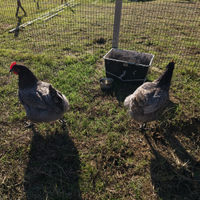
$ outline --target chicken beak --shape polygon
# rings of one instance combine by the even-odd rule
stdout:
[[[12,72],[16,75],[18,75],[18,73],[12,69],[11,70],[10,68],[9,73]]]

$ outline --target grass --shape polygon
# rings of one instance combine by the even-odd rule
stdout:
[[[115,81],[114,89],[109,93],[101,91],[99,85],[99,79],[105,76],[103,56],[111,47],[112,39],[113,3],[97,1],[96,5],[89,2],[74,7],[75,15],[67,9],[49,22],[39,21],[10,35],[8,31],[17,25],[33,19],[60,4],[40,4],[39,10],[34,2],[22,2],[28,14],[25,18],[21,12],[18,19],[14,18],[15,9],[11,0],[6,2],[1,0],[0,14],[5,17],[0,19],[1,42],[0,57],[0,103],[1,107],[0,124],[0,199],[52,199],[56,200],[65,199],[128,199],[161,199],[165,200],[172,199],[176,200],[189,199],[199,200],[200,192],[200,134],[200,94],[199,87],[200,83],[199,52],[199,3],[159,1],[123,3],[123,11],[122,24],[119,44],[121,48],[143,52],[153,53],[155,57],[151,74],[148,80],[153,81],[160,73],[172,58],[176,62],[170,93],[170,99],[157,120],[148,124],[149,129],[144,133],[139,132],[136,122],[128,117],[127,111],[123,106],[123,101],[125,97],[136,89],[136,85]],[[17,76],[8,73],[10,63],[15,60],[28,66],[40,80],[50,82],[68,97],[71,105],[70,111],[64,115],[67,125],[64,129],[59,122],[48,124],[38,124],[32,129],[25,129],[26,113],[17,96]],[[98,10],[103,7],[103,12]]]

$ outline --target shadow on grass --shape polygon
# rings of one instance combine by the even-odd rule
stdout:
[[[149,138],[145,133],[145,137],[155,157],[151,161],[151,165],[150,167],[152,184],[154,185],[154,189],[159,197],[164,200],[170,200],[168,199],[177,200],[188,199],[199,200],[200,194],[200,163],[199,158],[194,158],[186,149],[187,138],[190,139],[190,145],[188,146],[189,150],[192,142],[197,150],[200,145],[199,135],[200,131],[200,119],[193,119],[189,122],[185,122],[181,120],[174,124],[171,123],[174,118],[177,114],[177,109],[179,109],[179,105],[171,101],[168,101],[161,111],[161,117],[159,117],[161,122],[161,126],[156,126],[156,134]],[[128,95],[133,93],[137,88],[141,84],[116,82],[115,89],[115,94],[119,102],[123,103],[124,100]],[[153,145],[152,145],[150,140],[152,140]],[[156,147],[158,143],[159,147]],[[195,147],[193,150],[195,151]],[[155,150],[158,149],[159,151]]]
[[[113,88],[110,90],[104,90],[105,93],[112,96],[116,96],[117,99],[120,105],[122,105],[125,99],[128,95],[133,94],[133,93],[139,86],[143,84],[143,82],[122,82],[122,81],[118,79],[114,79]]]
[[[24,185],[27,199],[38,199],[36,200],[45,199],[54,199],[52,200],[61,199],[78,199],[76,200],[82,199],[81,197],[79,185],[79,180],[80,162],[78,152],[73,142],[68,135],[66,127],[62,133],[62,130],[57,130],[49,135],[46,131],[46,138],[41,135],[33,128],[34,135],[32,139],[31,147],[29,155],[29,161],[25,173],[25,181]]]
[[[182,137],[186,136],[190,142],[194,142],[194,152],[196,147],[200,146],[199,136],[200,126],[200,120],[196,119],[190,119],[193,120],[187,123],[183,122],[179,122],[180,124],[173,125],[169,125],[166,131],[160,130],[159,134],[163,136],[160,140],[162,148],[158,147],[161,152],[156,151],[157,148],[155,143],[159,143],[145,134],[144,135],[155,157],[151,161],[151,177],[154,188],[157,193],[161,199],[166,200],[175,200],[188,199],[199,200],[200,194],[200,162],[199,158],[195,158],[192,154],[190,155],[186,149],[186,144],[182,145]],[[178,132],[180,135],[177,136]]]

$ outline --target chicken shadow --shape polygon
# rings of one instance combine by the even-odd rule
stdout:
[[[151,180],[155,190],[161,199],[166,200],[184,199],[188,199],[199,200],[200,194],[200,161],[196,158],[189,154],[185,147],[181,143],[181,134],[178,139],[174,135],[179,133],[183,134],[187,134],[187,138],[191,139],[195,143],[196,147],[200,146],[199,136],[200,130],[200,120],[196,119],[190,119],[193,121],[186,123],[182,122],[176,125],[169,125],[166,131],[160,132],[163,137],[155,139],[154,136],[150,138],[145,132],[144,136],[155,157],[151,161]],[[162,154],[155,150],[158,143],[162,146]],[[185,124],[181,127],[180,124]],[[152,142],[151,144],[150,139]]]
[[[40,134],[33,128],[34,135],[32,139],[29,156],[29,161],[25,173],[25,178],[24,186],[27,200],[35,199],[39,200],[42,199],[75,199],[77,200],[82,199],[80,193],[79,180],[80,162],[79,155],[74,143],[68,135],[66,127],[62,133],[62,130],[57,130],[48,135],[48,132]],[[46,136],[41,136],[46,134]]]

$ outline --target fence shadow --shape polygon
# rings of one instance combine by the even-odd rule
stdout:
[[[165,200],[172,199],[199,199],[200,193],[200,161],[192,156],[181,143],[181,134],[179,137],[175,137],[175,132],[177,131],[182,134],[187,134],[187,137],[192,139],[193,136],[194,141],[196,141],[195,145],[198,146],[200,145],[200,141],[198,140],[200,128],[200,120],[196,119],[190,119],[193,121],[186,123],[182,122],[176,125],[169,125],[168,130],[163,132],[161,129],[159,135],[162,135],[159,142],[162,143],[163,148],[163,152],[159,153],[156,149],[156,144],[157,142],[154,137],[150,137],[145,133],[144,135],[155,157],[151,161],[151,174],[152,184],[154,185],[154,189],[157,193],[161,199]],[[180,124],[185,124],[181,128]],[[189,128],[191,130],[188,132]]]
[[[66,127],[62,133],[62,130],[57,130],[54,132],[48,131],[45,133],[41,133],[46,137],[43,137],[40,133],[33,129],[34,134],[31,145],[29,156],[29,161],[25,173],[25,181],[24,186],[27,200],[36,199],[78,199],[76,200],[82,199],[81,197],[78,179],[79,181],[80,161],[77,149],[72,141],[68,135]]]

